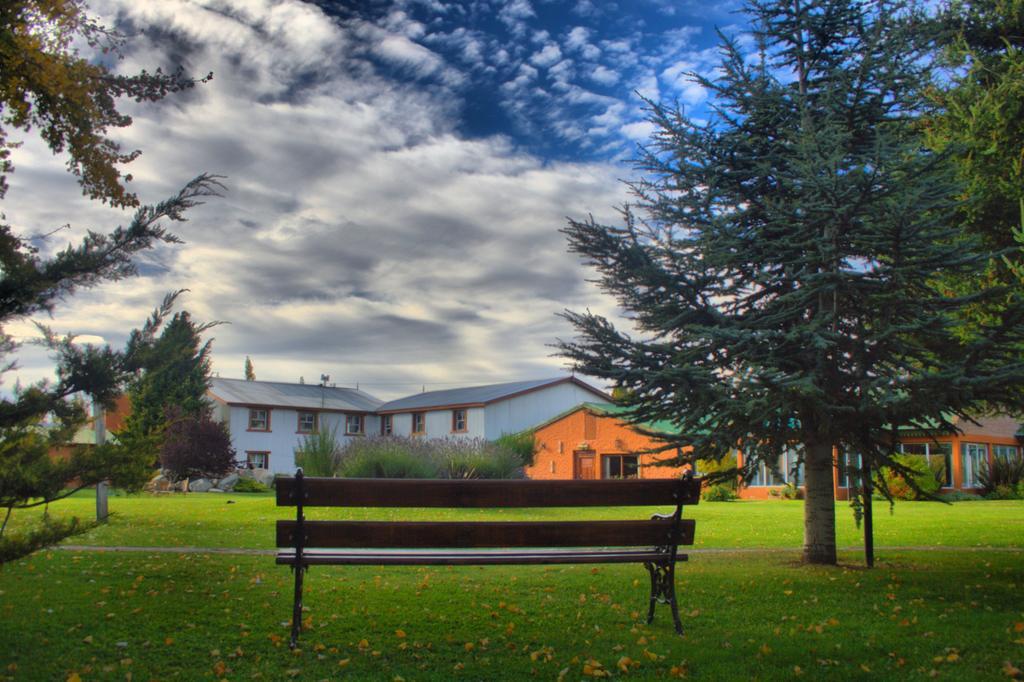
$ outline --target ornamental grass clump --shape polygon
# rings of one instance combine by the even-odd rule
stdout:
[[[330,429],[322,428],[318,431],[304,436],[295,452],[296,465],[302,468],[305,475],[319,477],[331,477],[336,475],[340,466],[342,447],[337,438],[337,427]]]
[[[1024,457],[1015,456],[1006,458],[996,457],[989,463],[982,466],[978,473],[978,481],[985,496],[995,499],[1014,499],[1024,496]]]

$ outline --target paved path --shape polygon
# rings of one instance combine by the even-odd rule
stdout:
[[[273,549],[200,547],[188,546],[173,547],[167,546],[103,546],[66,544],[56,546],[52,549],[68,551],[160,553],[179,554],[251,555],[260,556],[273,556],[277,551]],[[928,551],[969,552],[1006,552],[1017,553],[1024,552],[1024,547],[983,547],[945,546],[875,546],[875,552]],[[686,549],[687,554],[776,553],[800,553],[801,547],[791,548],[710,548]],[[862,551],[862,546],[839,547],[838,551]]]

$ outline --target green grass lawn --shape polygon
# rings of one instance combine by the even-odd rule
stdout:
[[[272,494],[184,494],[115,496],[110,499],[111,522],[72,541],[81,544],[109,545],[273,548],[274,519],[294,517],[294,508],[277,508]],[[1024,501],[976,501],[947,504],[932,502],[899,502],[891,515],[887,503],[875,502],[876,544],[884,546],[987,547],[1024,547]],[[772,500],[701,504],[683,509],[685,516],[697,519],[696,544],[697,548],[796,548],[802,544],[803,503],[799,501]],[[309,518],[346,518],[433,519],[465,517],[515,520],[525,518],[644,518],[665,508],[613,508],[594,510],[446,510],[312,509]],[[93,491],[84,491],[49,507],[54,516],[77,515],[86,520],[95,516]],[[848,505],[837,503],[838,543],[842,546],[859,545],[862,540]],[[32,523],[43,513],[38,509],[15,511],[11,524],[13,531]]]
[[[654,625],[643,625],[649,580],[641,566],[477,567],[314,567],[307,576],[307,628],[299,654],[287,650],[292,574],[269,557],[139,552],[45,551],[0,568],[0,679],[27,680],[104,679],[279,679],[589,679],[587,673],[651,680],[683,674],[699,679],[890,679],[925,678],[1006,680],[1011,667],[1024,668],[1024,502],[972,502],[955,504],[899,503],[892,516],[885,505],[877,505],[878,545],[970,547],[977,551],[881,551],[877,569],[862,570],[858,553],[844,551],[840,568],[801,566],[795,549],[764,553],[699,553],[678,568],[677,583],[687,635],[676,637],[667,608],[660,606]],[[112,497],[112,521],[70,541],[75,544],[271,548],[273,520],[290,516],[291,509],[277,509],[270,495],[195,495]],[[802,503],[773,500],[763,502],[703,503],[684,512],[697,522],[698,548],[797,548],[801,542]],[[433,510],[350,510],[335,517],[442,518],[456,513]],[[91,492],[52,505],[51,514],[89,517],[95,509]],[[593,511],[553,510],[491,510],[490,518],[593,516]],[[847,506],[838,505],[839,543],[851,546],[860,543]],[[39,511],[20,511],[12,519],[14,532],[36,522]],[[636,518],[654,510],[618,509],[599,512],[609,518]],[[459,514],[483,518],[485,513],[469,510]]]
[[[311,569],[306,594],[308,629],[297,654],[287,648],[291,580],[288,570],[263,557],[44,551],[5,567],[0,575],[0,675],[19,680],[110,679],[214,679],[397,679],[586,679],[586,672],[606,670],[618,677],[663,678],[683,673],[698,679],[924,679],[1005,680],[1004,663],[1024,664],[1024,585],[1021,553],[892,552],[877,569],[800,567],[794,555],[701,555],[679,569],[678,582],[686,634],[675,636],[667,610],[661,607],[652,626],[640,622],[646,599],[646,574],[640,566],[400,568],[343,567]]]

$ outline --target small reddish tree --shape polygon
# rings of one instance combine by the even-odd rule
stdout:
[[[164,441],[160,451],[161,464],[167,475],[174,480],[209,476],[214,477],[228,473],[236,467],[236,452],[231,443],[230,434],[223,423],[214,420],[207,411],[198,415],[184,415],[177,409],[168,410]]]

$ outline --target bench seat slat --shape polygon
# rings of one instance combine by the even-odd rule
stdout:
[[[668,554],[650,549],[605,549],[490,551],[405,551],[315,550],[303,553],[303,563],[309,565],[524,565],[615,563],[631,563],[664,561]],[[280,565],[295,565],[295,554],[292,550],[277,553],[276,563]],[[678,554],[675,560],[684,562],[687,558],[686,554]]]
[[[699,499],[700,479],[557,480],[433,480],[411,479],[343,479],[304,477],[303,484],[305,492],[303,504],[309,506],[377,507],[429,507],[490,508],[620,506],[696,504]],[[294,477],[279,476],[276,480],[277,502],[278,506],[295,506],[298,501],[295,497],[296,482]]]
[[[332,521],[304,521],[304,546],[322,548],[425,548],[542,547],[618,546],[644,546],[671,544],[693,544],[695,522],[691,519],[682,519],[674,536],[672,519],[654,519],[650,520],[596,521],[452,522]],[[294,547],[296,543],[296,521],[278,520],[277,525],[277,547]]]

